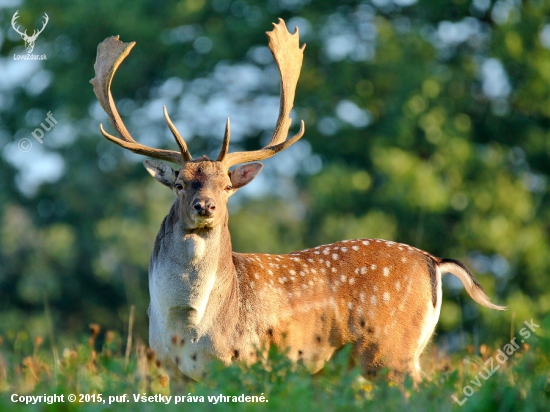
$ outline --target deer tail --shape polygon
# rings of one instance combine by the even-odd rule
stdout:
[[[505,306],[496,305],[492,303],[482,287],[474,276],[466,266],[459,261],[451,259],[442,259],[438,266],[442,274],[447,273],[452,273],[460,279],[471,298],[482,306],[497,310],[506,310]]]

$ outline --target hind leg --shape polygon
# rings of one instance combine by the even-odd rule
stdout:
[[[425,314],[424,321],[421,330],[420,337],[416,348],[413,355],[413,362],[412,367],[413,371],[411,374],[416,384],[421,380],[422,376],[419,360],[422,353],[433,335],[435,329],[440,315],[442,299],[441,275],[438,268],[436,279],[436,288],[437,298],[435,307],[430,301]]]

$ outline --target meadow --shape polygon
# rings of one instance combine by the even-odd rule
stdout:
[[[68,341],[62,346],[52,346],[49,340],[23,332],[17,333],[11,338],[2,338],[0,349],[0,403],[2,411],[116,411],[129,410],[152,411],[174,411],[188,408],[199,411],[212,409],[243,411],[257,410],[382,411],[547,411],[550,403],[550,316],[541,323],[531,322],[533,332],[520,344],[520,339],[528,336],[518,328],[513,343],[505,342],[500,346],[490,347],[484,344],[477,347],[470,346],[464,352],[445,355],[434,342],[425,352],[423,358],[424,381],[416,388],[409,377],[397,384],[388,380],[386,370],[370,381],[362,377],[358,368],[352,365],[351,347],[344,347],[320,373],[312,376],[300,365],[291,364],[274,346],[264,361],[248,366],[237,362],[228,367],[213,361],[209,375],[205,382],[171,381],[151,350],[142,342],[133,343],[116,331],[102,331],[100,325],[90,324],[90,334],[77,341]]]

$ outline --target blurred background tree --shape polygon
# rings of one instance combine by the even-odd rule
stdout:
[[[281,16],[290,28],[297,26],[307,47],[293,118],[306,121],[306,136],[290,149],[268,161],[260,177],[230,200],[230,223],[235,251],[281,253],[347,238],[379,237],[412,244],[439,256],[457,258],[469,265],[494,301],[510,305],[507,313],[482,309],[465,295],[458,280],[447,275],[438,337],[451,351],[471,342],[502,341],[514,318],[519,322],[550,312],[550,268],[548,175],[550,171],[550,21],[550,3],[513,0],[419,0],[326,1],[280,0],[80,1],[11,0],[0,3],[0,260],[0,334],[12,336],[20,329],[47,334],[46,307],[51,308],[54,331],[67,337],[83,331],[91,321],[124,331],[131,305],[136,305],[136,334],[147,340],[147,266],[156,232],[174,196],[147,175],[138,157],[102,139],[98,126],[108,122],[90,86],[97,44],[110,35],[138,43],[118,72],[112,90],[133,138],[148,145],[175,148],[161,113],[164,103],[195,156],[219,151],[226,116],[232,118],[232,150],[258,148],[269,140],[278,112],[279,74],[267,47],[265,32]],[[22,26],[30,30],[40,25],[44,11],[51,21],[36,42],[34,53],[48,55],[45,61],[16,61],[12,55],[25,53],[22,40],[9,23],[16,9]],[[30,134],[52,111],[57,123],[40,144]],[[22,138],[30,138],[33,147],[25,153],[17,145]]]

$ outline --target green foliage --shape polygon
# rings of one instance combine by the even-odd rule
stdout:
[[[208,376],[204,382],[171,382],[152,352],[139,343],[127,361],[123,352],[122,336],[110,330],[104,335],[93,332],[87,343],[70,344],[71,349],[64,349],[57,364],[51,360],[51,353],[40,339],[35,338],[33,342],[21,336],[14,341],[8,340],[0,349],[0,400],[3,411],[137,410],[150,411],[157,410],[170,411],[191,407],[195,410],[212,410],[214,397],[219,400],[216,407],[226,410],[295,410],[352,411],[358,410],[465,411],[509,410],[545,411],[550,400],[550,357],[550,320],[548,316],[533,336],[529,338],[529,345],[520,348],[505,361],[495,361],[498,347],[491,349],[484,345],[482,357],[464,353],[456,354],[451,358],[442,358],[436,354],[424,356],[425,379],[415,388],[408,376],[401,385],[387,381],[387,370],[371,381],[364,379],[352,364],[351,347],[347,346],[340,350],[321,372],[312,376],[300,364],[294,365],[274,347],[268,349],[263,361],[247,366],[238,362],[226,367],[220,362],[212,362]],[[27,405],[10,401],[13,393],[24,396],[63,395],[65,401],[49,405],[41,403]],[[134,401],[134,395],[156,395],[171,396],[168,404]],[[264,396],[268,403],[230,401],[243,395],[248,396]],[[68,402],[68,394],[89,394],[88,402]],[[474,386],[475,391],[467,397],[463,393],[463,387]],[[184,397],[184,403],[175,404],[175,396]],[[231,397],[222,402],[218,395]],[[191,403],[187,396],[194,396],[196,401]],[[459,406],[452,396],[464,404]],[[488,377],[488,371],[494,369],[494,373]]]
[[[350,0],[345,2],[196,0],[153,2],[145,0],[46,1],[26,0],[19,5],[0,8],[0,55],[6,72],[0,99],[0,289],[0,334],[14,337],[21,328],[46,330],[44,308],[51,307],[52,334],[79,336],[87,324],[98,318],[111,329],[122,329],[127,322],[128,307],[136,304],[136,334],[147,337],[147,266],[156,232],[172,201],[172,194],[149,177],[134,156],[104,140],[98,132],[99,123],[107,124],[89,84],[98,43],[111,34],[137,44],[113,82],[113,94],[133,136],[147,144],[175,148],[161,117],[162,103],[169,107],[173,119],[184,127],[192,154],[213,156],[220,148],[224,117],[231,116],[234,127],[231,150],[254,149],[263,145],[275,124],[276,114],[253,110],[279,95],[273,61],[265,59],[266,31],[278,17],[302,26],[301,35],[307,46],[293,114],[294,124],[302,117],[306,123],[305,142],[265,162],[261,184],[230,201],[232,238],[235,251],[281,253],[348,238],[379,237],[412,244],[438,256],[461,259],[471,267],[494,301],[511,306],[508,315],[475,309],[451,284],[445,284],[441,326],[437,338],[453,340],[464,332],[462,346],[479,339],[490,342],[508,331],[512,317],[540,317],[550,311],[550,265],[548,176],[550,172],[550,77],[549,2],[472,2],[457,0],[407,2]],[[22,41],[9,26],[17,7],[23,27],[31,28],[45,11],[51,21],[38,39],[36,52],[49,55],[45,62],[14,61],[11,56],[22,51]],[[17,142],[30,134],[50,110],[59,122],[30,153],[18,152]],[[39,161],[56,154],[64,166],[60,178],[52,178],[51,163]],[[248,72],[230,78],[244,64]]]

